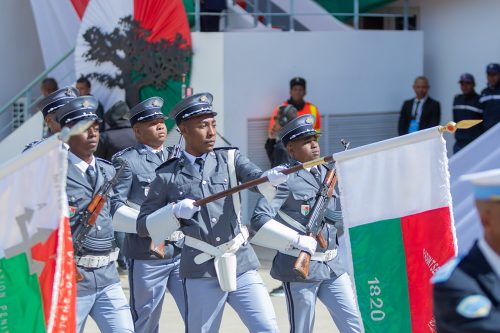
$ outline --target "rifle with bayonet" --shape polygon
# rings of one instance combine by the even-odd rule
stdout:
[[[337,181],[336,173],[335,169],[331,169],[327,173],[322,183],[319,191],[317,195],[315,203],[311,211],[309,221],[306,227],[306,234],[316,239],[321,248],[325,249],[329,245],[322,235],[322,231],[324,224],[324,219],[325,211],[334,192],[334,188]],[[308,277],[311,255],[305,251],[301,251],[295,262],[293,269],[295,274],[304,279]]]
[[[97,193],[92,199],[85,210],[79,218],[77,222],[77,226],[73,234],[73,246],[75,255],[81,252],[86,238],[95,224],[98,217],[107,200],[109,194],[116,183],[124,168],[127,162],[123,161],[120,166],[115,175],[111,180],[105,182],[101,187]],[[75,261],[75,273],[77,282],[83,281],[83,276],[76,267],[77,263]]]

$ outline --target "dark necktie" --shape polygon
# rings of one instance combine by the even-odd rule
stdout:
[[[92,185],[90,186],[95,187],[96,183],[97,177],[94,167],[91,165],[89,165],[86,171],[86,175],[88,182]]]
[[[204,159],[202,158],[197,158],[195,159],[195,163],[198,167],[198,170],[200,174],[202,173],[204,164]]]
[[[416,105],[414,113],[412,116],[412,119],[417,120],[419,106],[421,101],[419,100],[417,100],[416,103]]]
[[[164,161],[163,156],[163,151],[161,150],[155,153],[157,155],[161,162],[162,162]]]
[[[319,172],[317,168],[316,167],[312,167],[310,170],[311,173],[314,177],[318,183],[319,184],[321,185],[322,182],[320,173]]]

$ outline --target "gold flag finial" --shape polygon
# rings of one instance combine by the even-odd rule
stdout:
[[[474,119],[476,120],[463,120],[456,123],[452,121],[449,122],[445,125],[439,126],[439,132],[442,133],[447,132],[452,133],[456,132],[457,129],[467,129],[472,127],[482,122],[482,120],[478,119]]]

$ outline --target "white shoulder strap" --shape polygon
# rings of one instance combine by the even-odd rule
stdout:
[[[228,150],[228,165],[229,179],[230,187],[234,187],[238,185],[236,174],[235,165],[235,155],[236,149],[230,149],[232,150]],[[241,228],[241,205],[239,192],[232,194],[232,196],[233,204],[240,228]]]

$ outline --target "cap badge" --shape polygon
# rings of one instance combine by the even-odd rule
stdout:
[[[155,107],[160,107],[161,105],[160,106],[160,101],[158,99],[154,99],[152,102],[152,106]]]
[[[312,124],[313,122],[313,121],[312,117],[308,117],[305,119],[305,123],[308,124]]]
[[[74,96],[74,95],[73,91],[69,88],[67,90],[66,88],[65,95],[68,96]]]
[[[83,100],[82,107],[85,108],[89,108],[91,107],[91,103],[89,101],[85,100],[84,102]]]
[[[207,96],[203,95],[199,98],[200,103],[201,102],[205,102],[204,103],[208,102],[208,100]]]

